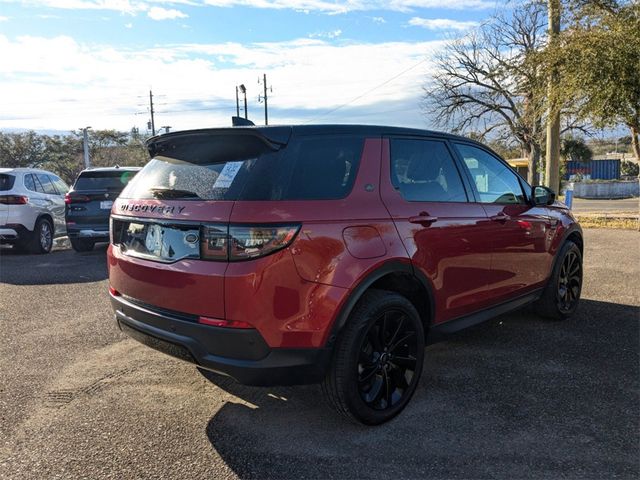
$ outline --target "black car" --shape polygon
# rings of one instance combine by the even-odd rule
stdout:
[[[96,242],[109,242],[109,218],[113,202],[128,183],[140,169],[140,167],[115,167],[86,169],[80,173],[71,189],[65,196],[65,217],[68,236],[74,250],[81,252],[92,250]]]

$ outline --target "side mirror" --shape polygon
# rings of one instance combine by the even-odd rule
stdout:
[[[555,192],[548,188],[544,186],[533,186],[532,189],[532,200],[534,205],[539,206],[547,205],[551,205],[555,202],[556,196]]]

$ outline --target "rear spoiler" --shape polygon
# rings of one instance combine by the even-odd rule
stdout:
[[[172,132],[161,135],[157,135],[147,140],[146,146],[152,158],[160,153],[171,149],[175,146],[192,141],[201,141],[220,136],[234,137],[251,136],[258,137],[267,144],[274,150],[278,150],[287,144],[292,132],[292,127],[288,126],[266,127],[244,126],[232,127],[190,130]]]

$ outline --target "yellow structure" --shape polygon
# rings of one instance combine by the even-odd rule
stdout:
[[[528,171],[528,167],[529,161],[527,157],[523,158],[506,159],[507,163],[512,167],[525,179],[527,179]]]

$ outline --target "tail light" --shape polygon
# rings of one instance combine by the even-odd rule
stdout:
[[[28,203],[29,199],[27,196],[19,195],[0,195],[0,204],[13,205],[23,205]]]
[[[200,257],[207,260],[230,261],[248,260],[264,256],[286,247],[291,243],[300,229],[300,225],[271,226],[267,225],[255,226],[243,226],[233,225],[228,227],[221,225],[202,226],[200,234]]]
[[[290,244],[300,228],[297,224],[296,226],[231,226],[229,230],[230,244],[230,260],[241,260],[250,259],[266,255],[283,248]]]
[[[65,204],[78,203],[85,203],[90,201],[90,197],[86,195],[71,195],[68,193],[66,193],[64,198]]]

